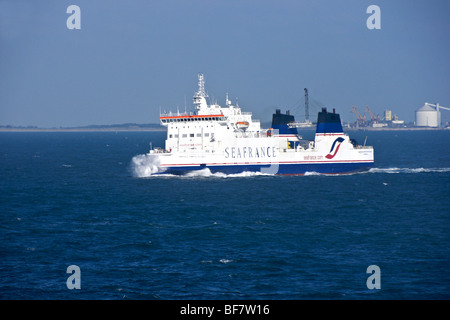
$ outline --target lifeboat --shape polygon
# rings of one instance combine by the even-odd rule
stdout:
[[[249,122],[245,121],[238,121],[240,122],[236,122],[236,126],[239,130],[240,129],[246,130],[249,126]]]

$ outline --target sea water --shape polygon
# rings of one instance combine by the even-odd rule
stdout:
[[[153,146],[164,146],[165,132],[66,132],[0,133],[0,299],[321,299],[450,299],[450,209],[449,205],[450,167],[450,130],[434,131],[350,131],[351,137],[375,147],[375,167],[366,173],[336,176],[309,173],[304,176],[279,176],[244,173],[239,175],[212,174],[206,171],[184,176],[152,175],[156,167],[145,158],[151,140]],[[68,266],[78,266],[78,289],[68,286],[74,276]],[[369,266],[378,266],[377,281],[379,289],[370,286],[374,275],[368,270]]]

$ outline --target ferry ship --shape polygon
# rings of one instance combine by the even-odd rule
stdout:
[[[257,172],[280,175],[303,175],[307,173],[344,174],[367,170],[374,165],[374,151],[372,146],[360,146],[343,131],[340,116],[335,111],[329,112],[324,108],[318,114],[314,141],[305,140],[299,135],[294,116],[287,112],[283,113],[278,108],[273,115],[271,128],[263,129],[259,120],[252,119],[252,113],[242,111],[238,105],[233,105],[226,94],[226,107],[213,103],[208,104],[203,73],[198,75],[198,89],[193,98],[194,111],[187,113],[160,113],[160,123],[167,128],[167,137],[164,148],[151,148],[148,155],[158,167],[157,173],[183,174],[196,170],[209,170],[213,173],[233,174],[247,172]]]

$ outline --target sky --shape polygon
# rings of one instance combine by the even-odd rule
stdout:
[[[428,101],[450,108],[450,0],[257,0],[10,0],[0,0],[0,125],[35,126],[46,128],[131,123],[158,123],[160,110],[191,110],[193,93],[197,90],[197,73],[204,73],[208,95],[221,105],[225,105],[225,93],[245,111],[253,112],[253,118],[269,122],[275,109],[290,110],[300,121],[304,119],[304,88],[308,88],[311,107],[310,113],[313,121],[320,107],[335,108],[345,121],[356,121],[351,109],[355,105],[362,113],[367,105],[380,117],[387,108],[407,123],[414,121],[415,111]],[[380,29],[369,29],[366,23],[373,13],[366,12],[370,4],[380,7]],[[80,29],[68,29],[67,24],[72,14],[66,11],[71,4],[80,7]],[[450,111],[442,111],[443,120],[450,119]]]

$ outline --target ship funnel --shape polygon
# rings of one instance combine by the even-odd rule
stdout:
[[[318,118],[317,122],[316,133],[343,133],[343,130],[341,122],[340,115],[333,110],[333,112],[327,112],[326,108],[322,108],[322,112],[318,112]]]
[[[272,118],[272,128],[278,130],[280,135],[281,134],[291,134],[296,135],[298,134],[297,129],[296,127],[290,127],[289,124],[294,123],[295,119],[293,115],[292,116],[288,110],[286,114],[282,114],[280,109],[276,109],[276,111]]]

